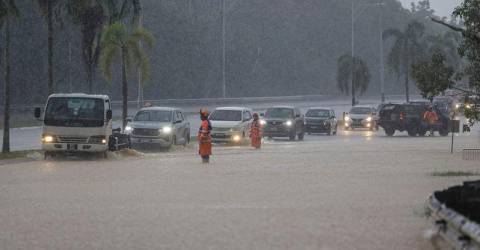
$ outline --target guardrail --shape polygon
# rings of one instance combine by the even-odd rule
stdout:
[[[225,105],[244,105],[246,106],[261,103],[284,103],[307,102],[324,101],[339,98],[343,98],[348,101],[348,97],[335,95],[300,95],[298,96],[286,96],[264,97],[252,97],[230,98],[214,98],[192,99],[168,99],[148,100],[144,100],[144,103],[149,102],[154,105],[159,106],[194,107]],[[31,112],[36,107],[42,107],[46,104],[42,103],[43,104],[19,105],[12,105],[11,109],[12,111],[27,112]],[[127,102],[130,107],[136,108],[138,104],[138,100],[131,100]],[[388,95],[386,99],[402,99],[404,95]],[[117,107],[122,105],[122,101],[112,101],[112,106]],[[369,96],[371,97],[362,97],[366,99],[377,99],[378,97]],[[0,105],[0,113],[3,113],[3,107]]]
[[[437,229],[437,233],[449,244],[455,249],[476,250],[480,250],[480,225],[468,219],[467,217],[448,207],[437,199],[434,193],[429,198],[427,202],[427,209],[430,214],[430,218],[433,222]],[[472,182],[470,185],[467,181],[463,186],[474,185],[479,186],[480,182]],[[457,189],[461,187],[453,187]]]
[[[473,161],[480,160],[480,149],[463,149],[462,152],[462,156],[463,160],[468,160]]]

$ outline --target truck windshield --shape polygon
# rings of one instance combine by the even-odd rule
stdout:
[[[306,117],[328,117],[330,116],[330,112],[329,110],[315,109],[311,109],[313,110],[308,110],[306,114]]]
[[[143,121],[162,122],[171,122],[172,114],[172,112],[167,110],[145,110],[143,111],[139,111],[136,115],[134,119],[134,121]]]
[[[271,108],[266,110],[265,117],[268,118],[289,118],[293,117],[293,110],[289,108]]]
[[[242,111],[236,110],[216,110],[210,115],[209,119],[213,121],[241,121],[242,119]]]
[[[104,103],[103,99],[95,98],[60,97],[54,97],[49,99],[46,109],[44,121],[45,125],[50,126],[73,127],[102,127],[104,124]]]

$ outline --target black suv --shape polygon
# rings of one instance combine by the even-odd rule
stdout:
[[[395,104],[385,104],[380,111],[378,124],[383,128],[388,136],[393,136],[396,130],[402,131],[407,131],[410,136],[424,136],[428,130],[423,120],[423,116],[429,105],[425,103],[419,103]],[[435,110],[439,118],[438,125],[434,126],[434,130],[439,132],[443,136],[448,136],[450,120],[447,114]]]
[[[272,107],[267,109],[263,115],[263,119],[260,121],[263,125],[263,135],[270,138],[275,137],[289,137],[290,140],[294,140],[297,135],[299,140],[303,140],[305,132],[304,118],[299,109],[294,107],[282,106],[278,106],[276,107]]]

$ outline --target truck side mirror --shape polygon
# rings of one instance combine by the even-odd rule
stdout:
[[[110,108],[108,111],[107,109],[106,117],[107,121],[110,121],[112,118],[112,111]]]
[[[36,119],[40,119],[41,115],[41,108],[37,107],[34,109],[34,116]]]

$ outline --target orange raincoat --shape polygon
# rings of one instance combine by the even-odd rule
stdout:
[[[262,135],[261,132],[261,128],[259,120],[254,120],[251,125],[250,131],[251,145],[253,147],[257,149],[259,149],[261,146]]]

